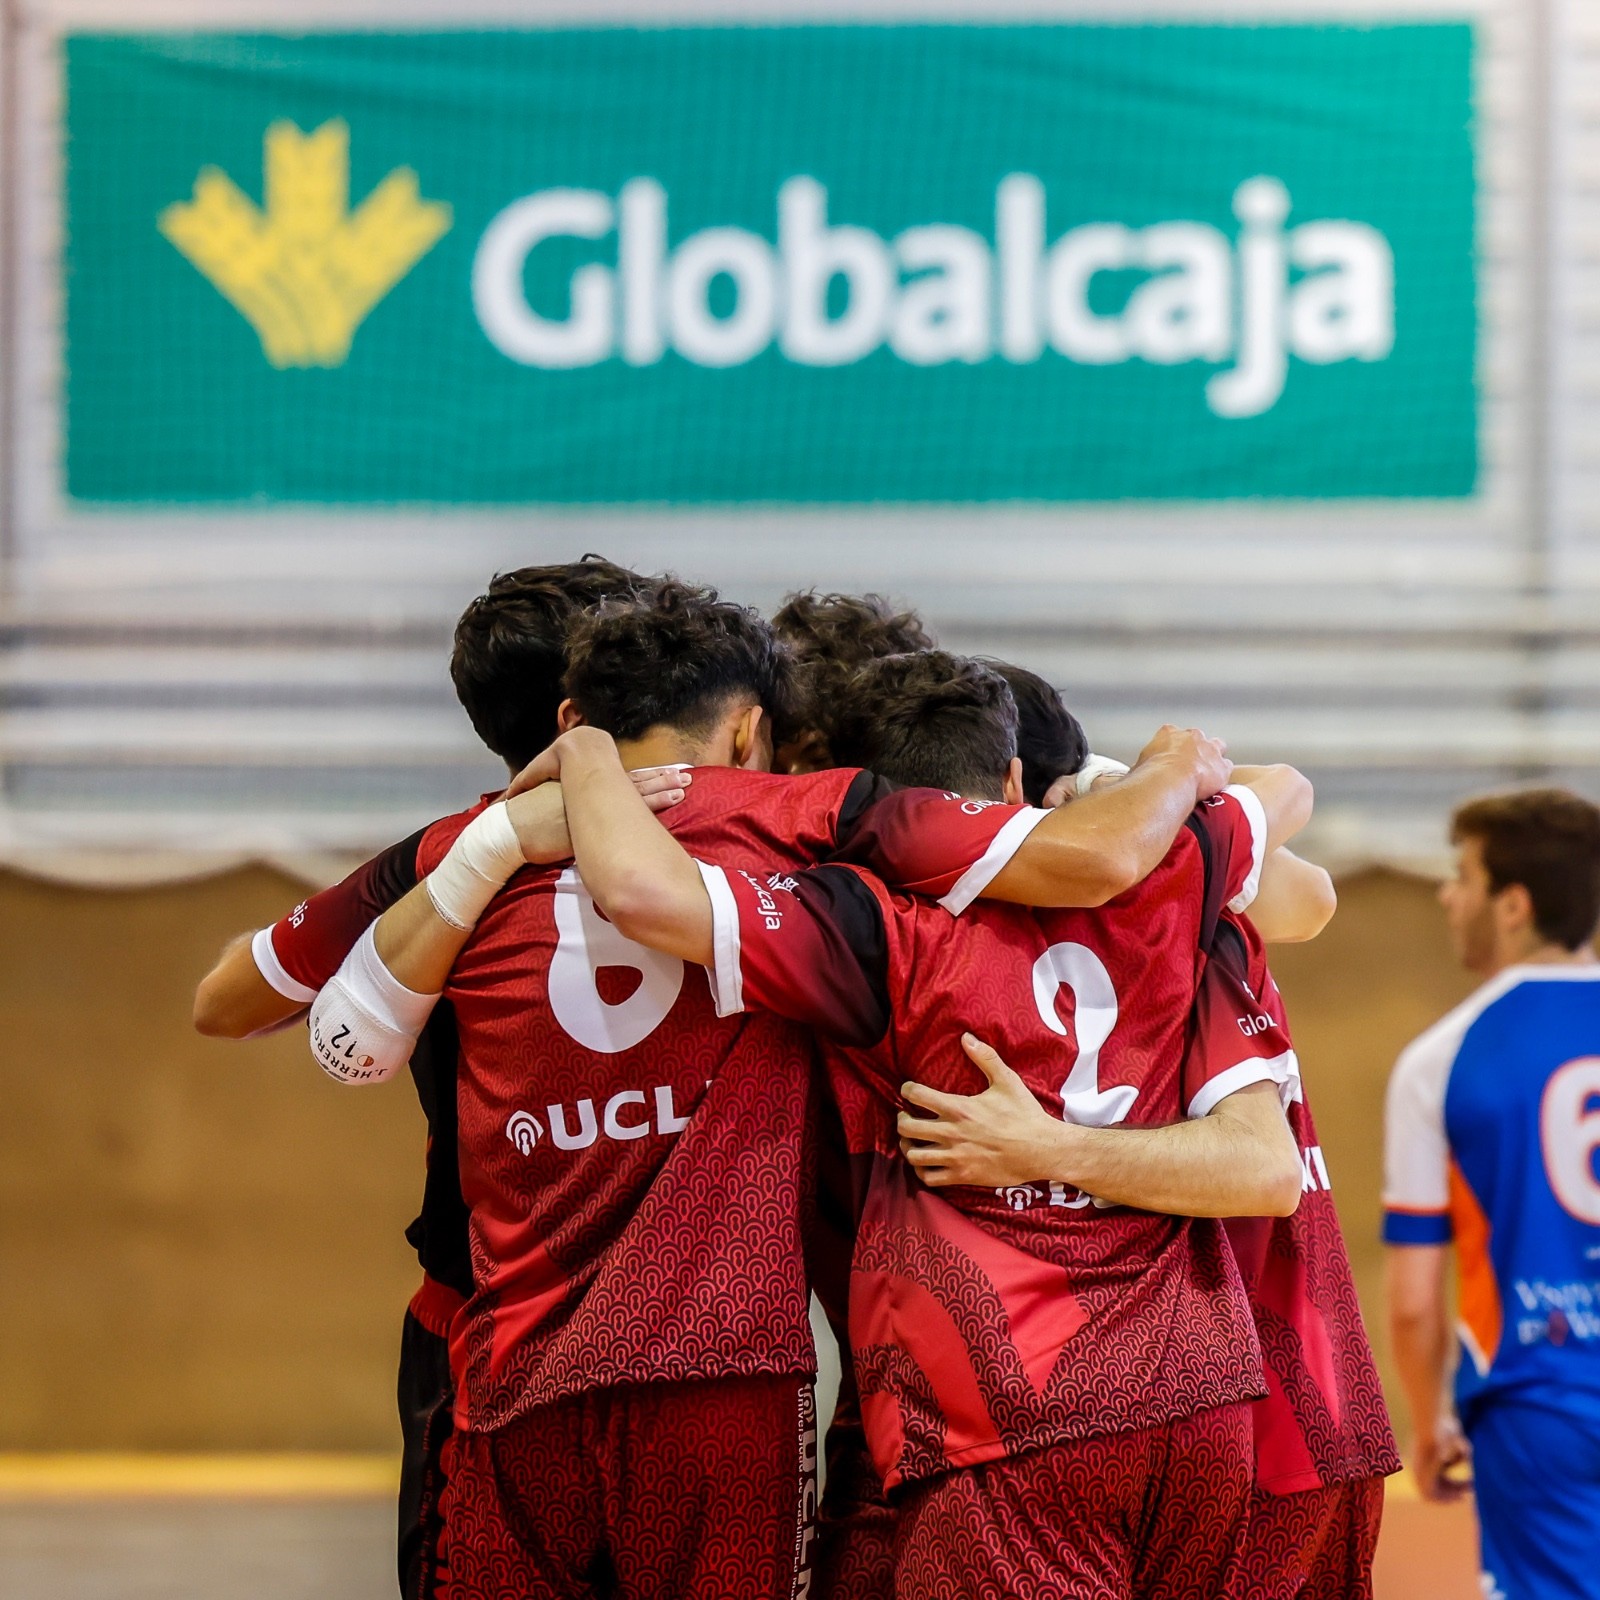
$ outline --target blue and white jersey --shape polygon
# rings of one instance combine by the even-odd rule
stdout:
[[[1459,1331],[1464,1353],[1456,1374],[1457,1400],[1464,1422],[1490,1397],[1505,1396],[1600,1418],[1600,973],[1600,965],[1526,965],[1506,969],[1415,1041],[1401,1054],[1388,1086],[1384,1239],[1391,1245],[1455,1244],[1458,1259]]]

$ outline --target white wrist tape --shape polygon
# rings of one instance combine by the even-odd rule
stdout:
[[[369,927],[313,1003],[308,1023],[311,1051],[324,1071],[340,1082],[355,1085],[385,1081],[406,1066],[418,1038],[440,996],[419,994],[398,983],[376,951],[374,927]]]
[[[1075,776],[1075,793],[1079,798],[1087,795],[1098,778],[1109,775],[1118,776],[1124,775],[1131,770],[1128,766],[1118,761],[1091,753],[1085,759],[1084,763]]]
[[[438,866],[425,879],[427,892],[438,914],[451,925],[464,931],[473,928],[494,896],[514,873],[526,864],[504,800],[489,807],[467,825]]]

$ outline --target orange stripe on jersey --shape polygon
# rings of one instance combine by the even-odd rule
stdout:
[[[1481,1204],[1453,1158],[1449,1170],[1450,1200],[1458,1264],[1459,1315],[1469,1349],[1482,1374],[1493,1361],[1502,1335],[1503,1311],[1489,1248],[1490,1224]]]

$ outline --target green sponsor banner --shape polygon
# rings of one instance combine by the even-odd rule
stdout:
[[[78,35],[66,41],[66,488],[85,502],[786,503],[1469,495],[1476,479],[1474,190],[1469,26],[955,26],[692,27],[384,35]]]

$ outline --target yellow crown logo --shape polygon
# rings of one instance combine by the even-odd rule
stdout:
[[[349,130],[342,120],[331,120],[307,136],[287,120],[272,124],[265,135],[264,210],[256,206],[221,169],[206,166],[197,177],[192,200],[169,205],[157,221],[160,231],[250,323],[274,367],[336,367],[347,359],[354,333],[369,313],[452,226],[451,207],[421,198],[416,172],[398,167],[351,213],[349,209]]]

